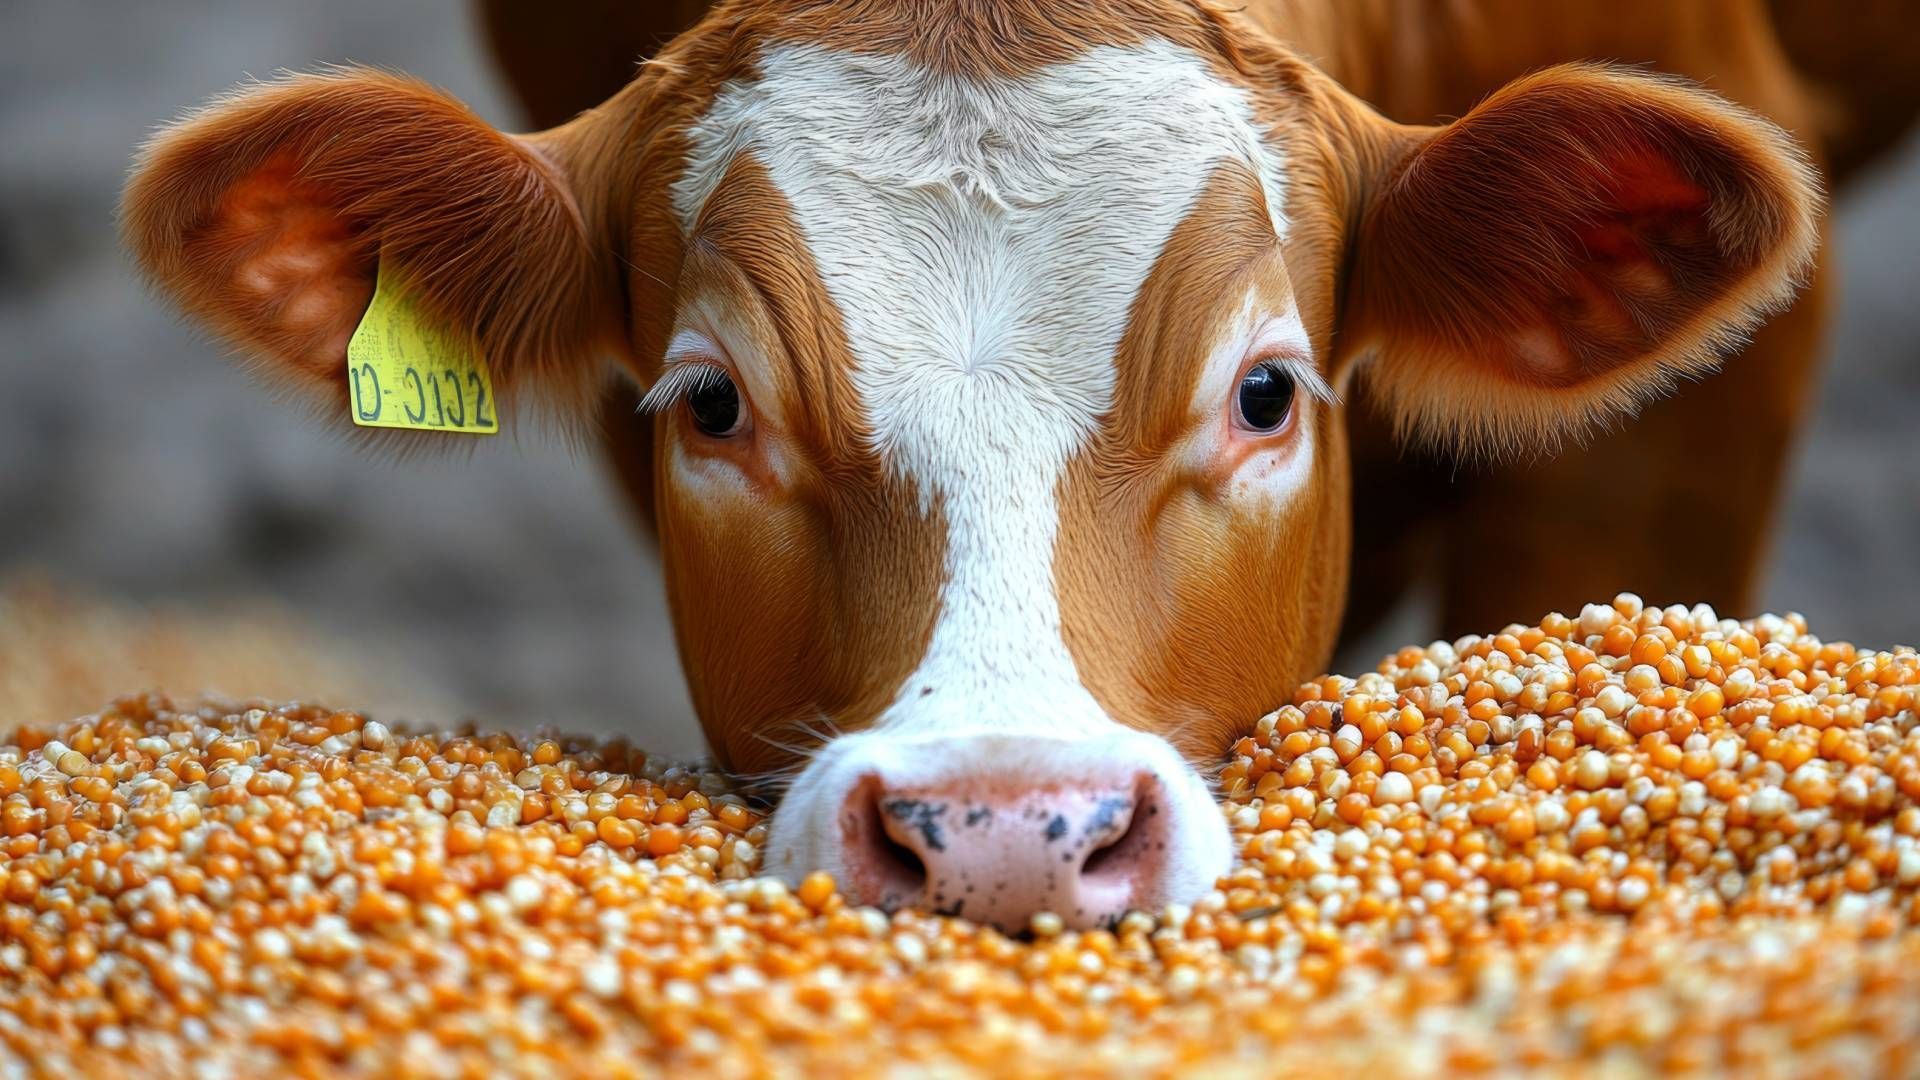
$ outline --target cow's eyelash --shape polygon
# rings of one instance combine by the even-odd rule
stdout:
[[[669,362],[661,376],[642,398],[638,408],[640,413],[658,413],[676,405],[694,391],[727,380],[730,376],[726,369],[716,362],[702,358],[688,358]]]
[[[1267,362],[1286,372],[1294,381],[1296,387],[1321,404],[1331,406],[1339,405],[1339,398],[1311,362],[1288,353],[1279,353],[1263,357],[1248,367]]]

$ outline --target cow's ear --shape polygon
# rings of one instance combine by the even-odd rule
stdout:
[[[146,274],[164,293],[251,359],[262,372],[344,419],[347,411],[346,348],[368,306],[379,270],[404,275],[412,300],[446,331],[466,337],[484,360],[503,405],[528,396],[582,412],[601,379],[604,351],[619,347],[622,303],[610,244],[590,225],[582,179],[566,171],[568,128],[523,139],[498,132],[457,103],[421,84],[385,73],[352,70],[288,78],[243,89],[162,130],[142,148],[122,200],[123,236]]]
[[[1680,380],[1704,374],[1766,314],[1787,302],[1817,243],[1820,198],[1813,173],[1791,140],[1774,125],[1701,91],[1667,79],[1588,66],[1555,68],[1509,84],[1457,122],[1438,128],[1405,128],[1374,119],[1371,158],[1378,166],[1364,186],[1341,338],[1344,352],[1363,360],[1362,374],[1408,438],[1483,452],[1548,445],[1632,409]]]

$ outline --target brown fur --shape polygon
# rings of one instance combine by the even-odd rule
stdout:
[[[1234,514],[1222,500],[1229,468],[1185,468],[1168,451],[1201,428],[1226,423],[1226,401],[1196,417],[1190,413],[1194,375],[1212,331],[1234,315],[1250,280],[1264,303],[1279,311],[1295,297],[1256,177],[1243,167],[1226,165],[1216,175],[1143,284],[1118,351],[1114,419],[1072,465],[1064,484],[1055,563],[1064,639],[1091,694],[1119,722],[1163,734],[1198,759],[1216,754],[1256,715],[1326,657],[1334,638],[1345,577],[1347,496],[1339,409],[1315,406],[1312,431],[1288,435],[1294,454],[1309,435],[1321,459],[1307,488],[1279,515]]]
[[[1809,94],[1808,106],[1831,178],[1839,186],[1912,131],[1916,117],[1920,117],[1920,64],[1915,63],[1914,48],[1920,41],[1920,5],[1908,0],[1850,0],[1842,9],[1825,0],[1770,0],[1768,6],[1777,40]]]

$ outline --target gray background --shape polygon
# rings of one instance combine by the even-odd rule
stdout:
[[[248,76],[344,60],[400,68],[442,86],[504,128],[518,124],[463,5],[383,2],[69,3],[46,0],[0,8],[0,461],[0,584],[30,574],[131,604],[202,608],[267,601],[290,608],[322,635],[394,672],[412,698],[502,721],[630,730],[655,749],[697,747],[650,556],[636,543],[598,463],[532,437],[484,439],[470,454],[395,464],[364,454],[246,380],[145,292],[118,251],[111,213],[132,148],[153,125]],[[1920,212],[1920,149],[1911,142],[1850,190],[1836,208],[1841,295],[1816,417],[1801,447],[1765,596],[1769,608],[1804,610],[1822,635],[1879,646],[1920,640],[1920,305],[1915,285]],[[1402,617],[1380,647],[1420,635],[1418,622]]]

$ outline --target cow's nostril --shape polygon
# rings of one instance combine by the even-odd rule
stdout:
[[[1131,798],[1115,797],[1101,804],[1101,811],[1113,820],[1111,838],[1097,842],[1080,867],[1081,890],[1088,895],[1119,893],[1136,900],[1141,886],[1151,881],[1163,868],[1168,840],[1167,820],[1162,811],[1167,792],[1153,774],[1141,774],[1135,781]],[[1117,919],[1118,911],[1109,913]]]
[[[914,850],[895,840],[888,829],[881,785],[877,777],[867,777],[851,793],[843,823],[847,877],[857,893],[883,909],[892,910],[917,902],[925,891],[927,872],[924,861]]]
[[[883,833],[879,834],[878,855],[886,864],[885,875],[898,883],[898,890],[903,898],[917,898],[926,883],[926,870],[924,862],[910,849],[894,841]]]

